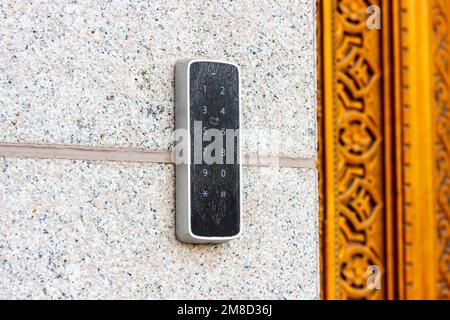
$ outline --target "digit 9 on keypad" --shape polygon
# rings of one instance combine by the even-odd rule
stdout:
[[[240,127],[240,81],[239,68],[236,64],[214,60],[187,59],[176,62],[176,127],[187,131],[185,144],[189,162],[176,165],[176,234],[180,241],[190,243],[214,243],[228,241],[237,237],[242,231],[241,206],[241,172]]]

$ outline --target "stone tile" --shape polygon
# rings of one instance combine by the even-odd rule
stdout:
[[[245,168],[244,209],[245,230],[242,237],[229,243],[218,245],[186,245],[177,241],[174,234],[174,171],[172,165],[56,160],[44,160],[0,158],[0,298],[233,298],[289,298],[312,299],[318,298],[318,257],[316,171],[308,169]]]
[[[178,58],[199,57],[230,60],[238,63],[242,69],[242,90],[243,124],[246,129],[276,129],[282,137],[281,155],[311,158],[316,155],[316,103],[315,2],[310,0],[288,1],[190,1],[184,0],[134,1],[127,0],[108,3],[100,1],[75,3],[67,1],[25,4],[0,3],[3,17],[0,23],[0,141],[14,142],[71,144],[167,149],[171,147],[171,134],[174,124],[174,64]],[[267,153],[273,151],[273,143],[265,141],[257,142],[249,132],[245,146],[247,151]]]

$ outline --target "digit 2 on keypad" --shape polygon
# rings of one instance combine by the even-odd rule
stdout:
[[[212,243],[228,241],[239,236],[242,229],[241,212],[241,159],[239,130],[240,126],[240,79],[238,66],[232,63],[212,60],[186,59],[178,61],[176,65],[176,129],[187,129],[188,163],[177,164],[176,171],[176,232],[178,240],[189,243]],[[218,129],[222,135],[228,134],[227,128],[235,130],[236,139],[231,150],[227,150],[226,138],[223,139],[223,149],[219,151],[224,162],[206,163],[203,158],[198,164],[194,158],[194,121],[201,121],[202,125],[201,130],[203,136],[211,129]],[[205,141],[201,140],[202,155],[207,152],[206,147],[213,141]],[[227,161],[227,152],[231,152],[228,159],[232,158],[231,164]]]

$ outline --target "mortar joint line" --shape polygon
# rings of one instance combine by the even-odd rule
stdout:
[[[40,144],[0,142],[0,157],[25,158],[53,159],[100,161],[138,162],[139,163],[156,163],[173,164],[170,150],[155,150],[132,148],[122,148],[85,146],[77,145],[51,144]],[[270,167],[301,168],[316,168],[316,158],[286,157],[287,156],[278,157],[274,156],[245,154],[243,157],[243,166]]]

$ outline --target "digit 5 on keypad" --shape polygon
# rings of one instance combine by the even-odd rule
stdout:
[[[187,59],[176,62],[176,128],[187,130],[186,140],[188,163],[176,164],[176,234],[180,241],[190,243],[214,243],[227,241],[238,237],[242,230],[241,207],[241,172],[240,127],[240,82],[239,67],[235,64],[221,61],[197,59]],[[216,144],[212,144],[218,137],[222,137],[223,147],[215,148]],[[207,156],[212,156],[215,161],[211,162]]]

